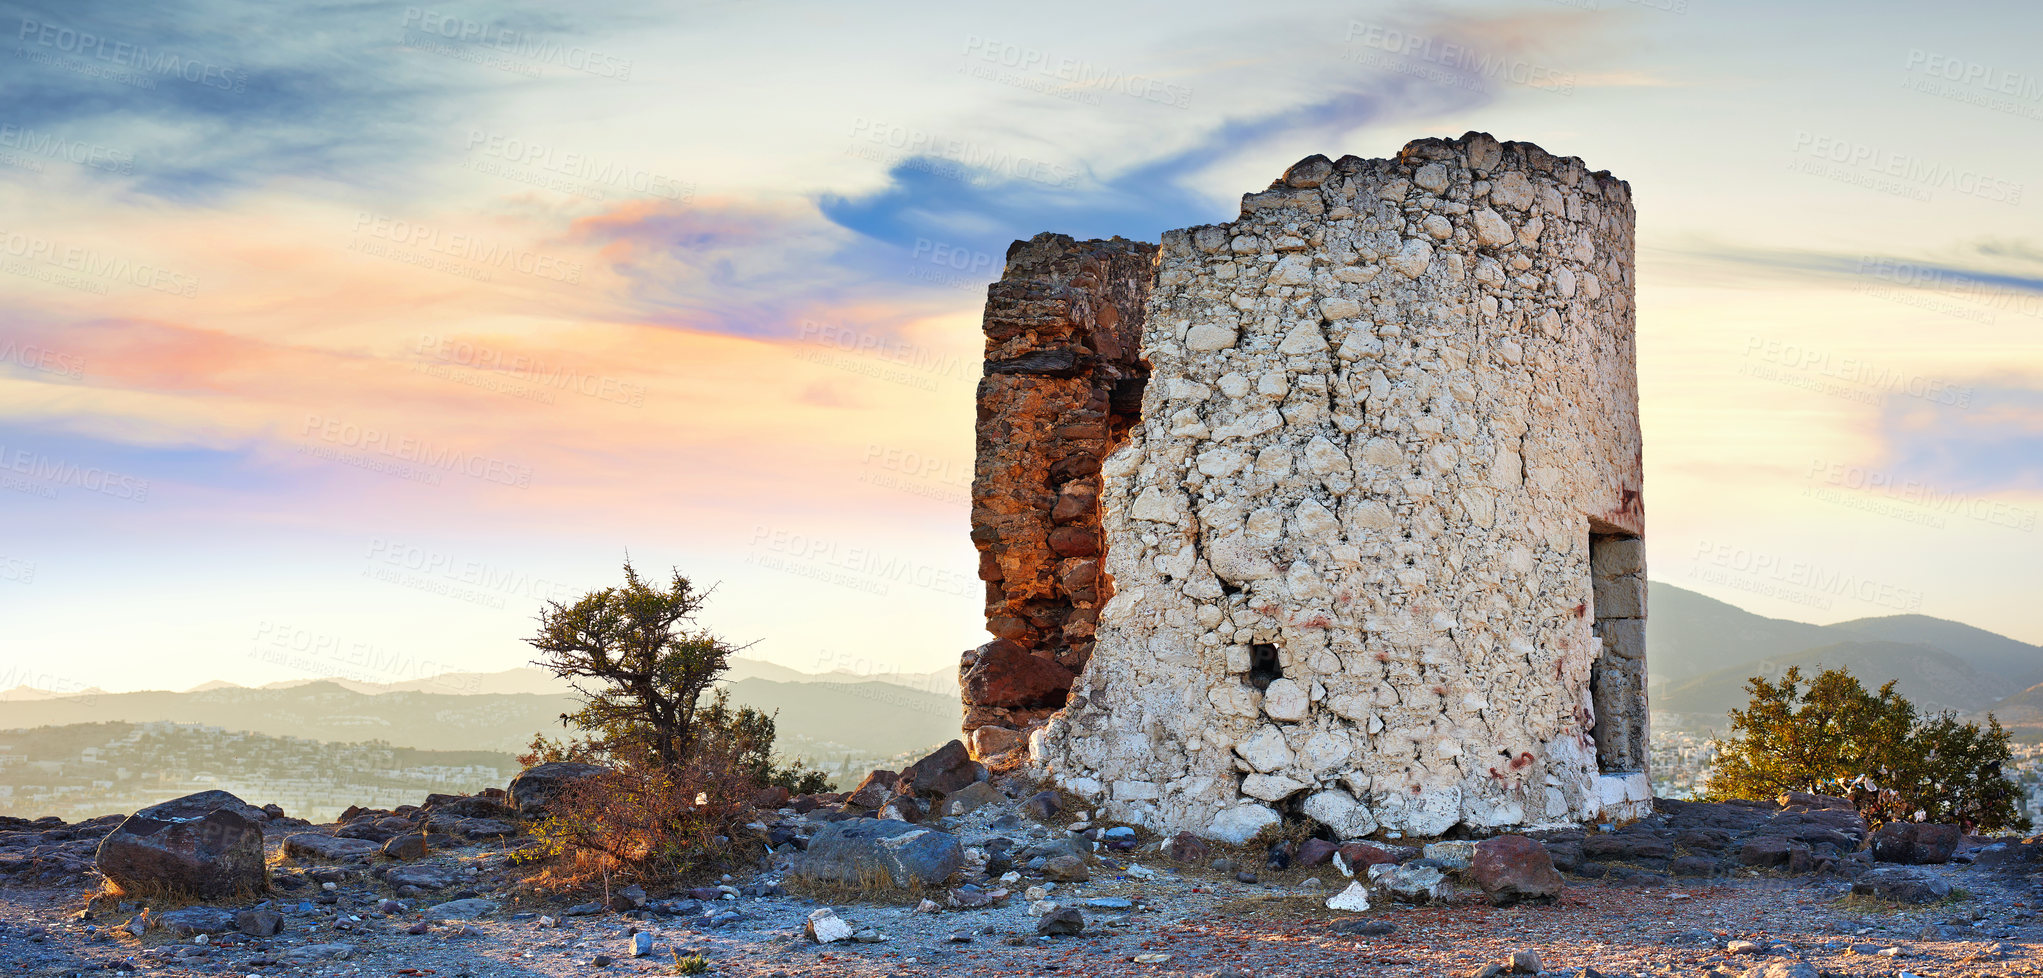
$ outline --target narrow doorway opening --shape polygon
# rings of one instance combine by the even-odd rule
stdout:
[[[1592,526],[1589,553],[1594,615],[1593,630],[1601,648],[1592,666],[1591,695],[1595,718],[1591,733],[1597,747],[1599,769],[1602,774],[1645,773],[1649,758],[1645,623],[1647,591],[1643,543],[1637,535],[1599,532]]]

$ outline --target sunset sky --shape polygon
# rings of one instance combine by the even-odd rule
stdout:
[[[621,561],[718,585],[706,622],[760,658],[808,670],[932,670],[985,639],[967,519],[981,302],[1009,241],[1046,230],[1155,240],[1164,229],[1233,219],[1240,201],[1308,154],[1390,156],[1410,139],[1482,130],[1579,158],[1630,181],[1638,207],[1639,345],[1651,576],[1760,612],[1820,623],[1912,611],[2043,642],[2043,186],[2043,6],[2011,2],[1929,17],[1919,4],[1589,0],[1563,3],[905,5],[738,0],[676,4],[304,4],[0,4],[0,455],[0,687],[139,689],[342,675],[383,682],[524,665],[538,603],[616,582]]]

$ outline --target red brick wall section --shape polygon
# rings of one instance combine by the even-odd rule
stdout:
[[[1103,543],[1098,510],[1100,461],[1123,441],[1138,414],[1147,368],[1138,355],[1145,305],[1152,284],[1157,246],[1121,239],[1083,241],[1048,233],[1010,246],[1002,279],[989,287],[983,326],[987,338],[984,374],[978,387],[971,537],[980,554],[979,576],[986,582],[986,616],[993,641],[965,653],[959,667],[965,707],[964,729],[982,758],[1020,747],[1030,726],[1058,709],[1092,649],[1095,617],[1111,586],[1099,571]]]

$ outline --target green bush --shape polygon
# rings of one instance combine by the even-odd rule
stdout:
[[[2021,791],[2003,770],[2011,757],[2008,736],[1990,713],[1984,729],[1947,711],[1924,716],[1888,682],[1872,694],[1844,669],[1827,669],[1803,686],[1800,668],[1790,667],[1777,683],[1755,676],[1745,685],[1751,697],[1747,708],[1730,713],[1734,736],[1715,743],[1716,759],[1704,791],[1706,799],[1769,798],[1791,789],[1850,795],[1871,824],[1917,819],[1958,824],[1970,832],[2028,828],[2030,823],[2020,806]]]

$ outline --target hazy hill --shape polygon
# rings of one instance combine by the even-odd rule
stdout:
[[[2043,683],[2043,648],[1960,623],[1916,614],[1866,618],[1823,626],[1764,617],[1668,583],[1650,583],[1647,643],[1653,707],[1678,712],[1719,712],[1726,680],[1734,691],[1764,663],[1777,671],[1790,664],[1846,667],[1870,686],[1898,678],[1902,692],[1920,705],[1980,712],[1996,703],[2000,693]],[[1729,705],[1743,705],[1742,693]]]
[[[1996,704],[2005,686],[1980,674],[1961,658],[1929,645],[1891,642],[1843,642],[1714,671],[1664,687],[1655,693],[1651,703],[1655,709],[1684,713],[1722,715],[1749,702],[1744,683],[1754,674],[1777,680],[1789,667],[1799,666],[1806,677],[1829,667],[1846,667],[1870,689],[1890,679],[1898,681],[1897,691],[1923,710],[1982,711]]]
[[[573,709],[577,701],[565,694],[507,693],[359,692],[329,680],[275,688],[226,687],[193,692],[106,693],[10,701],[4,713],[5,728],[24,728],[98,722],[173,721],[334,742],[381,740],[394,746],[436,750],[483,750],[520,753],[536,733],[560,734],[559,714]],[[748,677],[728,684],[734,702],[779,713],[778,728],[789,753],[816,751],[884,756],[931,747],[958,736],[961,712],[955,693],[940,694],[887,683],[782,682]]]

